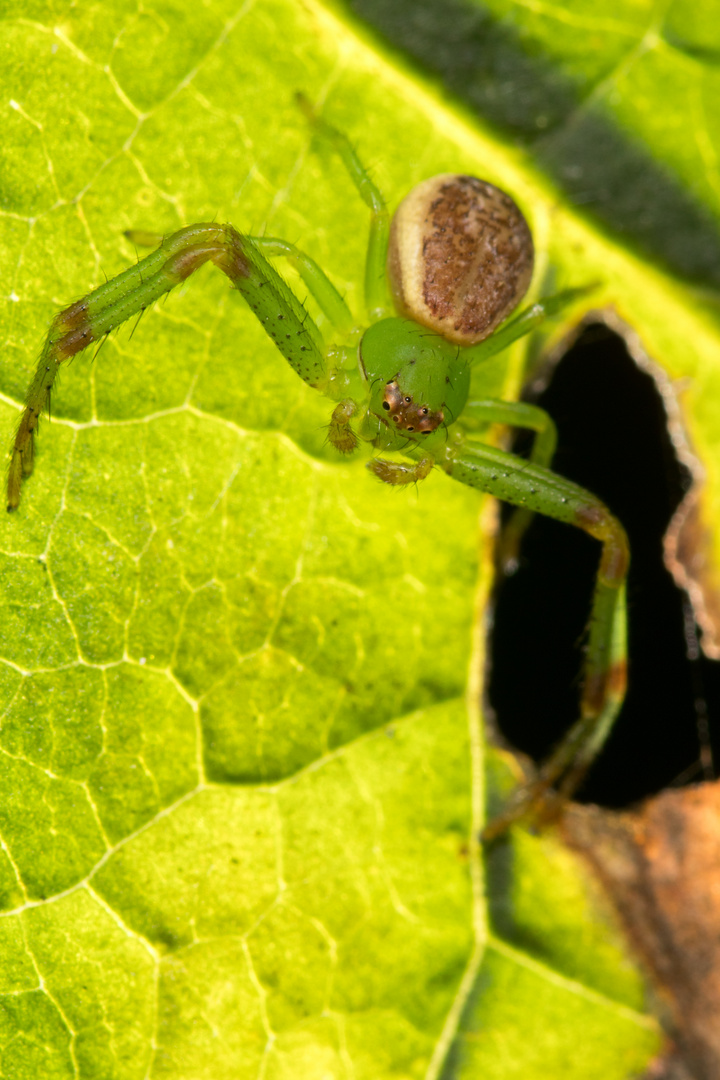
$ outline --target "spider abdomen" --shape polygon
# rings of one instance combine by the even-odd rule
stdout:
[[[490,183],[465,175],[442,174],[418,184],[399,206],[392,221],[388,259],[388,272],[397,312],[429,328],[450,341],[466,346],[484,340],[516,307],[529,287],[533,269],[534,249],[529,227],[519,208],[507,194]]]

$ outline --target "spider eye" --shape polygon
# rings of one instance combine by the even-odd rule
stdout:
[[[389,411],[390,409],[390,405],[387,401],[383,401],[382,406],[385,410]]]
[[[421,410],[422,415],[427,415],[429,411],[427,407],[423,407]]]
[[[412,398],[408,396],[406,396],[404,400],[405,400],[405,403],[409,404],[412,402]]]

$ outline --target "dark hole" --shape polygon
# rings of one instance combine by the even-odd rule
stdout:
[[[690,481],[686,469],[678,463],[667,435],[665,411],[652,379],[634,365],[621,338],[601,326],[589,327],[556,368],[550,385],[536,400],[557,422],[560,437],[552,468],[600,496],[628,529],[632,556],[629,584],[629,692],[619,720],[579,794],[579,799],[618,808],[674,783],[704,779],[700,765],[704,725],[717,762],[720,756],[720,664],[689,657],[684,625],[684,594],[678,590],[662,562],[662,536]],[[577,529],[537,516],[524,539],[520,569],[498,587],[491,653],[489,696],[501,732],[510,743],[540,761],[577,717],[581,644],[588,617],[600,546]],[[515,452],[525,452],[530,441],[522,434],[515,443]]]

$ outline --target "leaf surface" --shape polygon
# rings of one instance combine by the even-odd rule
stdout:
[[[324,443],[329,404],[297,380],[225,280],[207,270],[103,346],[96,360],[78,356],[60,381],[20,511],[1,523],[0,897],[3,1068],[14,1078],[369,1078],[559,1075],[622,1080],[639,1071],[659,1042],[638,978],[570,858],[552,839],[520,836],[491,855],[485,890],[477,843],[485,778],[477,707],[483,643],[473,628],[489,588],[492,510],[472,492],[434,473],[417,493],[384,489],[358,462],[338,462]],[[397,56],[377,49],[357,23],[318,3],[168,4],[137,10],[107,3],[93,12],[37,5],[6,14],[0,214],[3,424],[8,440],[48,322],[54,312],[136,258],[124,229],[169,232],[192,220],[229,220],[245,232],[286,237],[313,254],[359,313],[368,216],[336,158],[311,136],[292,101],[301,88],[352,138],[393,207],[416,181],[443,170],[480,174],[513,192],[531,220],[538,247],[536,290],[602,280],[597,303],[613,303],[675,379],[687,379],[688,424],[697,448],[717,463],[717,315],[708,300],[575,214],[527,151],[463,113]],[[528,342],[495,369],[496,392],[516,393]],[[487,777],[493,792],[508,789],[502,764],[494,762]],[[703,513],[718,502],[717,475],[710,466]]]

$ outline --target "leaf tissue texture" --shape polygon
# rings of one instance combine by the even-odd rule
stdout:
[[[503,840],[483,864],[478,841],[486,785],[496,806],[512,781],[499,758],[483,759],[478,708],[483,636],[474,628],[489,590],[492,507],[440,473],[404,493],[379,484],[358,461],[339,461],[326,443],[330,404],[296,378],[225,278],[207,269],[91,356],[78,355],[60,377],[19,511],[0,521],[0,1072],[13,1080],[411,1080],[553,1076],[623,1080],[641,1072],[659,1044],[657,1026],[645,1011],[642,983],[574,859],[550,837]],[[285,237],[316,258],[360,317],[368,215],[336,157],[313,137],[293,101],[301,89],[352,139],[392,207],[420,180],[448,170],[481,176],[511,192],[531,220],[539,257],[534,293],[600,280],[597,304],[612,304],[674,380],[685,380],[688,428],[700,456],[717,463],[717,315],[706,303],[581,220],[515,142],[464,113],[336,6],[284,0],[78,7],[38,2],[4,6],[0,162],[0,416],[8,445],[51,315],[134,262],[127,228],[167,234],[187,223],[217,219],[252,234]],[[484,372],[497,397],[516,395],[527,356],[559,341],[582,310]],[[710,467],[700,510],[709,521],[719,503],[717,470]],[[303,284],[280,266],[302,300]]]

